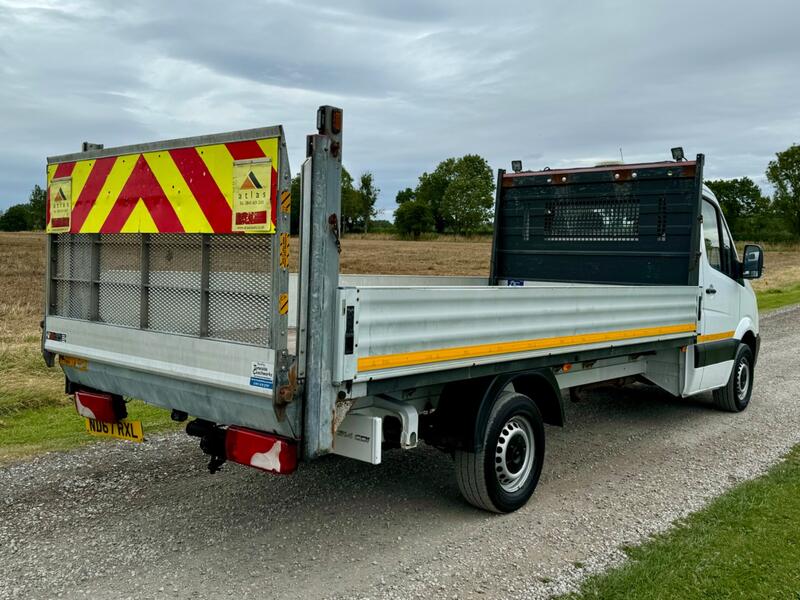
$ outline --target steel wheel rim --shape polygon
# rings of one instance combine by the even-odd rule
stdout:
[[[501,430],[498,438],[494,456],[494,468],[498,483],[503,490],[510,493],[517,491],[524,486],[533,468],[535,450],[533,429],[528,419],[521,415],[516,415],[508,420]]]
[[[750,380],[750,370],[748,362],[746,360],[742,360],[737,367],[736,380],[736,386],[737,396],[740,401],[743,401],[747,396]]]

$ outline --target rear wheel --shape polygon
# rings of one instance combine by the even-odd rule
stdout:
[[[539,480],[543,463],[545,446],[543,421],[537,406],[528,396],[504,390],[496,399],[492,408],[479,452],[455,451],[456,474],[459,487],[466,500],[478,508],[500,513],[512,512],[523,506],[531,496]]]
[[[740,412],[747,408],[751,399],[753,383],[753,374],[754,364],[752,351],[748,345],[740,344],[737,350],[732,371],[728,383],[723,387],[713,391],[714,404],[721,410],[729,412]]]

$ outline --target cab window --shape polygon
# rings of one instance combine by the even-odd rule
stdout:
[[[733,276],[734,260],[736,253],[735,248],[732,243],[731,239],[726,228],[723,223],[720,223],[721,227],[720,228],[722,236],[721,241],[722,252],[721,250],[722,268],[723,272],[732,277]]]
[[[706,253],[709,264],[715,269],[722,272],[721,252],[720,247],[719,225],[715,208],[712,204],[705,200],[702,204],[703,230],[703,235]]]

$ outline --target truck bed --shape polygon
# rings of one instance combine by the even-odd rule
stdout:
[[[539,282],[533,285],[504,287],[496,286],[368,286],[339,288],[342,304],[354,307],[352,355],[342,351],[338,375],[341,381],[368,381],[500,362],[522,358],[562,354],[601,347],[632,345],[647,341],[688,340],[695,336],[698,289],[693,286],[646,286],[547,284]]]

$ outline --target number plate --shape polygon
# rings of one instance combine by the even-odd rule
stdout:
[[[144,442],[144,437],[141,421],[129,421],[125,420],[115,423],[109,423],[86,418],[86,431],[92,435],[104,437],[110,437],[137,442]]]

